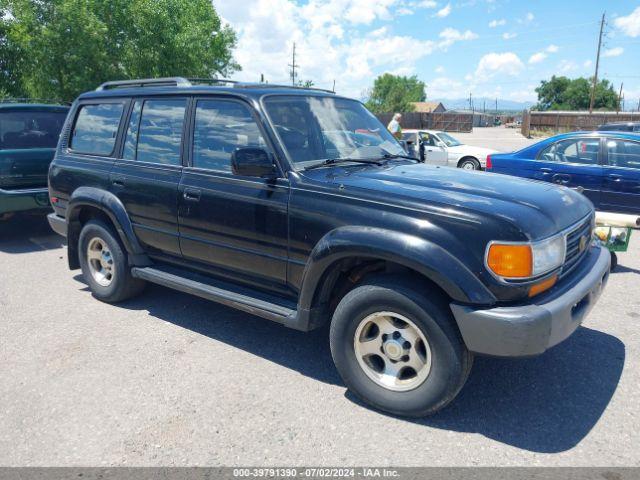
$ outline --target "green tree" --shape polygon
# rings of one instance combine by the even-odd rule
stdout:
[[[411,102],[421,102],[426,99],[425,86],[424,82],[420,81],[415,75],[410,77],[393,75],[389,73],[385,73],[377,78],[374,82],[373,88],[366,103],[367,108],[374,113],[409,112],[415,110]]]
[[[540,86],[535,90],[538,95],[538,103],[535,109],[542,110],[586,110],[589,108],[592,84],[592,79],[588,79],[581,77],[574,79],[570,79],[563,76],[553,76],[549,81],[542,81]],[[598,81],[596,86],[594,104],[594,109],[609,110],[613,110],[617,108],[618,102],[618,97],[610,82],[605,79]]]
[[[26,94],[33,97],[69,100],[107,80],[165,76],[211,77],[229,75],[240,68],[233,58],[232,51],[236,44],[236,36],[231,28],[223,25],[210,0],[0,0],[0,51],[2,55],[0,87],[15,95]]]

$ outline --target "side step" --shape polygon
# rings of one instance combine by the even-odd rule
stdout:
[[[194,295],[280,323],[290,326],[296,323],[297,311],[268,301],[252,297],[244,294],[191,279],[151,267],[132,267],[132,273],[134,277]]]

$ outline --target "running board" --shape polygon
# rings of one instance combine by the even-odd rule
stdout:
[[[264,318],[291,326],[296,323],[297,311],[280,305],[205,283],[190,279],[151,267],[133,267],[131,272],[134,277],[197,296]]]

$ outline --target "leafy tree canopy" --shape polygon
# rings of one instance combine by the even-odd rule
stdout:
[[[0,0],[0,89],[12,96],[26,96],[70,101],[83,91],[91,90],[104,81],[121,79],[170,76],[209,77],[218,75],[227,76],[241,67],[233,60],[232,51],[236,44],[235,32],[228,26],[223,26],[210,0]]]
[[[572,79],[562,76],[553,76],[550,80],[541,82],[540,86],[535,90],[538,95],[538,103],[535,108],[538,110],[589,110],[592,81],[583,77]],[[611,83],[605,79],[601,79],[596,86],[594,104],[594,109],[607,110],[615,110],[618,105],[618,97]]]
[[[374,113],[409,112],[415,110],[411,102],[420,102],[425,101],[426,97],[425,90],[425,84],[421,81],[415,75],[410,77],[402,76],[398,76],[388,73],[386,73],[376,78],[368,100],[365,105]]]

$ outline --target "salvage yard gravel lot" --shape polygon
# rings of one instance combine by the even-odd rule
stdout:
[[[452,405],[430,418],[407,420],[375,412],[362,405],[347,392],[332,364],[326,329],[305,334],[192,296],[151,285],[142,296],[113,307],[93,299],[78,271],[67,270],[64,240],[51,233],[43,217],[22,216],[0,224],[0,466],[224,465],[441,466],[467,465],[640,466],[640,333],[640,234],[631,237],[631,251],[620,255],[620,269],[612,275],[599,303],[573,337],[539,357],[514,361],[478,357],[466,386]],[[515,142],[531,142],[506,129],[478,129],[472,134],[456,135],[464,142],[483,137],[474,144],[506,150]]]

